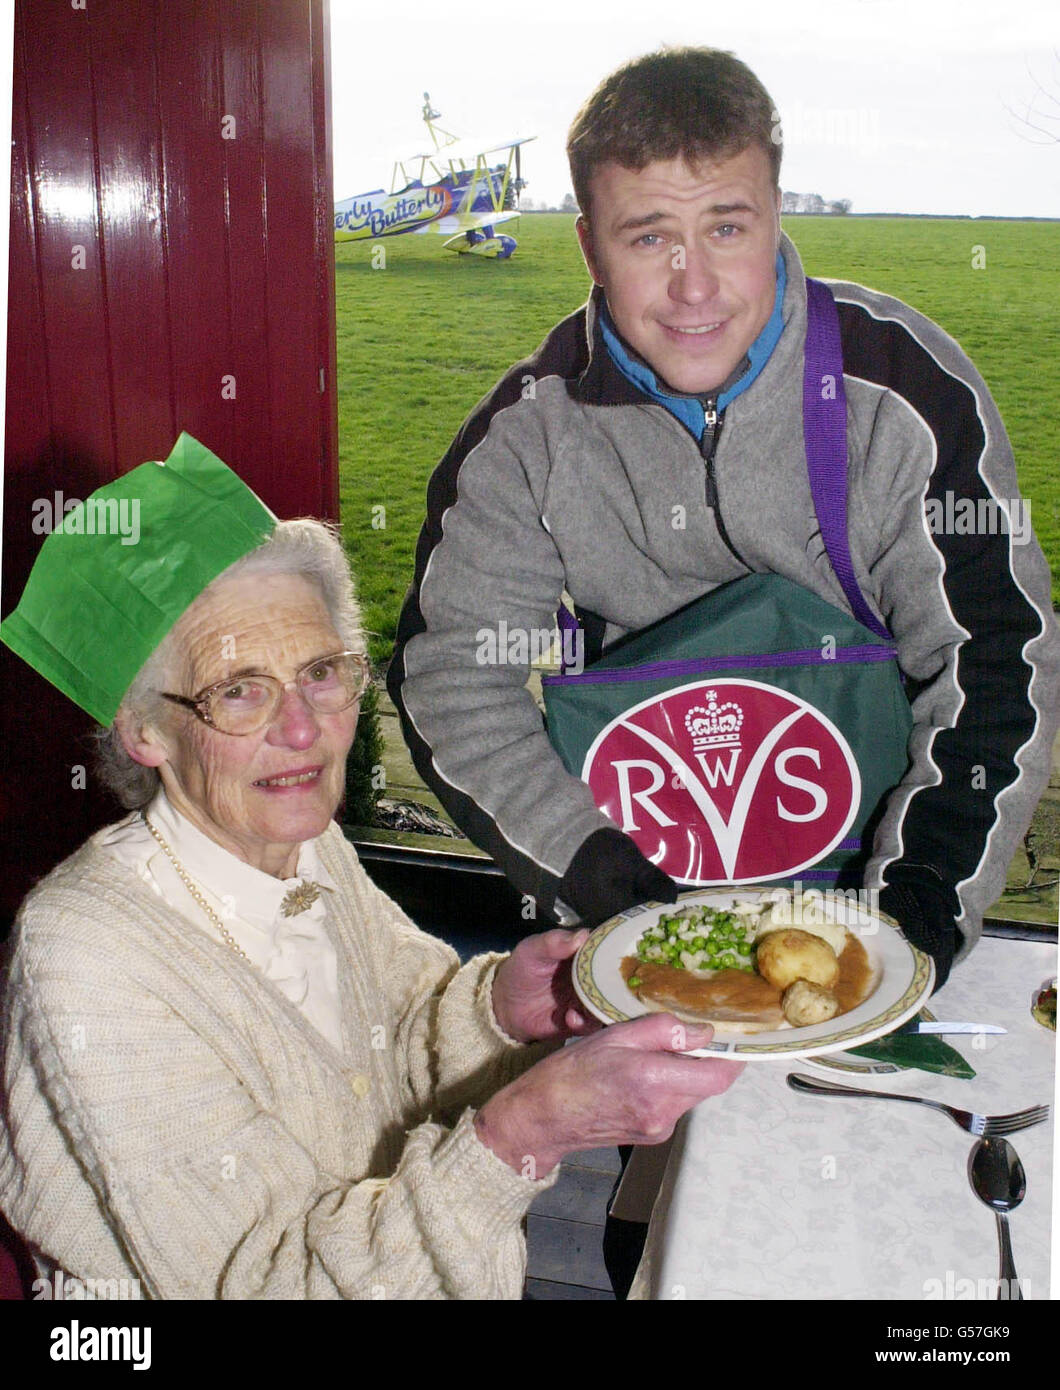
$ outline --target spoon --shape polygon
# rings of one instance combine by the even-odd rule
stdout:
[[[1017,1153],[1005,1138],[981,1138],[972,1150],[969,1168],[971,1185],[982,1202],[995,1211],[1000,1252],[999,1288],[998,1298],[1023,1300],[1014,1266],[1006,1213],[1017,1207],[1023,1199],[1026,1189],[1025,1171]]]

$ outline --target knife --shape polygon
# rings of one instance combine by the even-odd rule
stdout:
[[[998,1035],[1007,1033],[1007,1029],[998,1025],[970,1022],[930,1021],[915,1018],[911,1025],[907,1025],[901,1031],[920,1034],[985,1034]]]

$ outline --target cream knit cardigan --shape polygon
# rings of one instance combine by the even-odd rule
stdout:
[[[526,1266],[521,1221],[532,1199],[555,1178],[534,1181],[512,1170],[478,1140],[470,1110],[549,1050],[518,1045],[499,1032],[492,1015],[491,987],[498,956],[479,956],[462,968],[450,947],[418,930],[368,878],[336,824],[316,842],[339,891],[329,899],[328,921],[338,958],[345,1047],[341,1056],[262,974],[174,910],[91,839],[33,889],[20,912],[0,1026],[4,1104],[0,1118],[0,1207],[31,1246],[80,1279],[138,1279],[147,1297],[212,1299],[519,1298]]]

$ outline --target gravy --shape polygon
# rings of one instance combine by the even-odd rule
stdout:
[[[654,1003],[670,1005],[684,1013],[725,1021],[766,1022],[782,1022],[781,991],[759,975],[734,969],[724,969],[706,979],[665,964],[642,962],[633,956],[621,960],[620,969],[625,981],[635,974],[642,982],[635,992],[641,997]]]
[[[871,966],[863,944],[854,934],[848,931],[844,949],[839,957],[839,976],[833,990],[839,1005],[839,1015],[852,1010],[869,995],[873,983]]]
[[[667,964],[641,961],[633,955],[620,961],[620,972],[626,983],[634,974],[642,983],[633,991],[646,1002],[672,1009],[677,1013],[720,1023],[731,1022],[756,1024],[760,1027],[787,1026],[781,1004],[781,991],[756,973],[726,968],[705,979]],[[871,966],[863,944],[848,930],[844,948],[839,957],[839,977],[832,990],[839,1005],[838,1013],[843,1014],[854,1008],[870,993],[873,983]]]

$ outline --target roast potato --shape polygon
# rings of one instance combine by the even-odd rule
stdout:
[[[771,984],[783,991],[797,980],[804,980],[830,989],[838,980],[839,966],[836,954],[830,945],[819,937],[793,927],[768,933],[757,942],[757,967],[760,974]]]
[[[842,924],[827,917],[822,905],[821,894],[815,890],[809,893],[783,896],[779,894],[772,906],[761,916],[756,936],[760,939],[771,932],[791,928],[796,928],[824,939],[839,956],[845,947],[846,929]]]
[[[798,979],[788,986],[782,997],[783,1012],[787,1021],[795,1027],[808,1026],[830,1020],[837,1014],[839,1007],[837,998],[830,990],[804,979]]]

